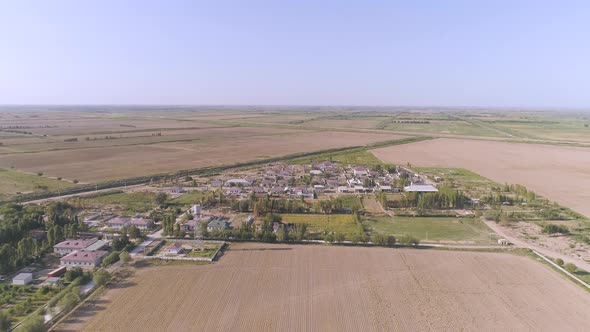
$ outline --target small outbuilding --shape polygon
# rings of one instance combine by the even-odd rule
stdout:
[[[179,243],[174,243],[165,248],[165,252],[168,254],[180,254],[183,250],[183,248],[181,244]]]
[[[19,274],[15,276],[12,280],[12,284],[15,285],[27,285],[31,283],[33,279],[33,274],[31,273],[19,273]]]

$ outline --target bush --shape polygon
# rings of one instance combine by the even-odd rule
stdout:
[[[396,242],[396,238],[392,235],[389,235],[387,238],[387,245],[392,247],[394,246]]]
[[[376,234],[373,236],[373,240],[372,242],[377,245],[383,246],[387,244],[387,239],[385,235],[380,234]]]
[[[78,184],[76,183],[80,182],[76,179],[74,179],[73,182],[74,184]]]
[[[324,236],[324,240],[329,243],[333,243],[335,241],[335,237],[333,233],[329,233]]]
[[[399,241],[400,243],[406,245],[418,245],[420,241],[416,238],[412,236],[408,235],[405,235],[401,237],[400,236]]]
[[[561,258],[557,258],[555,261],[556,264],[562,267],[563,267],[564,263],[564,262]]]
[[[103,269],[99,269],[94,275],[93,279],[97,285],[101,286],[105,285],[110,282],[111,278],[111,276],[109,272]]]
[[[498,222],[500,221],[502,216],[502,212],[499,210],[489,210],[484,213],[484,218],[488,220],[492,220],[496,222]]]
[[[129,253],[126,251],[124,251],[120,253],[119,258],[120,261],[125,264],[131,261],[131,257]]]
[[[64,275],[64,277],[65,281],[70,282],[74,281],[77,278],[83,276],[84,272],[81,268],[77,267],[72,269],[66,271],[66,272]]]
[[[565,270],[571,273],[575,273],[577,269],[576,265],[575,265],[572,263],[568,263],[563,266]]]
[[[42,172],[38,172],[37,175],[39,176],[43,176],[44,173]]]
[[[549,234],[561,233],[562,234],[567,234],[569,233],[569,229],[567,227],[559,225],[552,224],[548,224],[543,227],[543,232]]]

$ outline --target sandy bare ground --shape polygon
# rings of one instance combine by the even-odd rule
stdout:
[[[530,223],[522,222],[514,223],[509,226],[502,226],[492,221],[483,221],[495,232],[501,237],[520,247],[532,249],[550,258],[556,259],[560,258],[567,263],[573,263],[578,267],[586,271],[590,271],[590,255],[589,246],[583,243],[576,242],[565,236],[551,236],[543,234],[540,226]],[[574,247],[569,247],[572,243]]]
[[[92,308],[86,308],[61,327],[62,331],[289,331],[297,330],[344,331],[428,330],[434,331],[483,330],[544,330],[577,331],[590,330],[590,295],[549,268],[528,258],[509,254],[346,247],[268,245],[253,244],[233,245],[217,264],[205,266],[176,266],[140,269],[124,288],[112,290]]]
[[[405,164],[409,161],[412,165],[420,166],[460,167],[468,169],[497,182],[505,183],[521,184],[551,200],[555,201],[576,211],[590,217],[590,170],[590,149],[586,148],[531,144],[521,144],[501,142],[463,140],[459,139],[438,139],[434,140],[383,148],[372,151],[376,156],[384,161]]]

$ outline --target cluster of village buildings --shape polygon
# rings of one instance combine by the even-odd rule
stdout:
[[[225,194],[230,196],[245,197],[253,193],[257,195],[269,195],[275,197],[305,197],[309,198],[324,194],[360,193],[413,191],[430,192],[437,191],[436,187],[428,183],[427,179],[404,168],[398,167],[393,173],[386,170],[372,170],[367,167],[344,166],[328,161],[314,163],[310,165],[270,165],[256,173],[247,173],[242,177],[221,177],[213,179],[202,189],[212,189],[221,188]],[[396,186],[396,180],[402,177],[408,180],[409,186]]]

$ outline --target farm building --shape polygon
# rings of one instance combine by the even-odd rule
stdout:
[[[101,250],[108,246],[109,245],[109,241],[105,240],[99,240],[95,242],[83,249],[85,251],[94,251]]]
[[[431,185],[427,184],[412,184],[412,185],[404,187],[404,191],[409,192],[427,193],[428,192],[438,192],[437,188]]]
[[[165,253],[170,254],[180,254],[183,250],[183,248],[181,244],[179,243],[173,243],[165,248]]]
[[[87,269],[92,269],[100,265],[100,264],[104,258],[108,253],[107,251],[102,251],[79,251],[71,253],[61,258],[60,265],[64,266],[68,268],[79,267]]]
[[[19,274],[15,276],[12,280],[12,284],[17,285],[27,285],[32,282],[33,278],[33,274],[31,273],[19,273]]]
[[[66,240],[59,243],[54,246],[54,252],[60,255],[66,255],[73,252],[83,250],[97,241],[99,239],[93,238],[94,239],[78,240]]]

